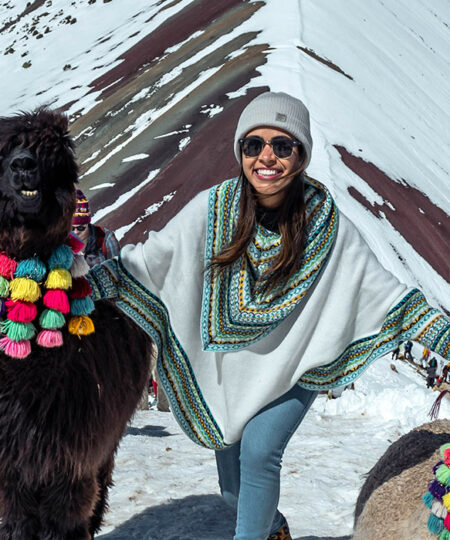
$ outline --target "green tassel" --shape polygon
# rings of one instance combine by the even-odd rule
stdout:
[[[450,540],[450,531],[446,529],[442,531],[439,537],[439,540]]]
[[[426,506],[431,509],[431,506],[434,500],[434,499],[433,495],[429,492],[427,492],[422,498],[423,501]]]
[[[443,519],[437,518],[434,514],[430,514],[427,524],[428,530],[433,534],[439,535],[442,531],[444,527],[443,524]]]
[[[13,341],[29,340],[35,335],[36,331],[34,326],[31,322],[27,323],[22,323],[7,319],[1,323],[1,328],[3,333],[6,334],[9,339]]]
[[[450,468],[443,464],[438,467],[435,474],[436,478],[439,482],[445,486],[448,486],[450,483]]]
[[[52,309],[45,309],[41,314],[39,321],[40,325],[43,329],[51,329],[60,328],[65,325],[65,317],[60,311]]]
[[[0,278],[0,297],[8,297],[9,295],[9,281],[3,277],[1,275]]]

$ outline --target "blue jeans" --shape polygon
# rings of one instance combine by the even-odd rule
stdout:
[[[237,509],[237,519],[235,540],[267,540],[268,536],[279,530],[285,523],[285,518],[277,509],[280,492],[280,476],[282,455],[288,442],[300,424],[316,396],[317,392],[304,389],[296,384],[291,390],[264,408],[248,422],[244,429],[241,441],[229,448],[215,452],[221,492],[227,503]]]

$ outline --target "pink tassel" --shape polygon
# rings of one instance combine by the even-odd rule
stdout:
[[[12,279],[18,263],[12,259],[5,255],[0,253],[0,275],[6,278],[7,279]]]
[[[37,315],[37,306],[31,302],[19,301],[15,301],[11,299],[6,299],[6,306],[8,314],[8,318],[13,321],[27,323],[33,321]]]
[[[48,348],[57,347],[61,346],[63,344],[63,340],[62,333],[58,330],[42,330],[38,335],[36,339],[38,345]]]
[[[0,340],[0,349],[4,350],[5,354],[11,357],[16,358],[22,359],[27,357],[31,352],[31,345],[29,340],[14,341],[7,337],[5,337]]]
[[[46,307],[57,310],[65,314],[70,313],[70,305],[68,297],[66,292],[60,289],[53,289],[46,292],[43,298],[43,302]]]
[[[74,253],[78,253],[83,249],[85,245],[84,242],[72,233],[70,233],[68,238],[65,243],[67,245],[71,248]]]

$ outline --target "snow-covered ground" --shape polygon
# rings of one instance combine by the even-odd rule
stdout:
[[[365,475],[391,443],[414,427],[428,421],[428,413],[438,393],[426,389],[424,380],[412,365],[385,357],[373,365],[356,383],[354,391],[346,390],[340,398],[329,401],[325,395],[319,395],[305,419],[287,447],[283,463],[280,509],[288,519],[295,540],[343,539],[352,533],[354,505]],[[151,410],[138,412],[130,426],[118,452],[114,477],[115,485],[110,494],[110,508],[100,538],[104,540],[134,539],[153,540],[231,540],[235,517],[220,498],[213,452],[197,446],[186,438],[170,413]],[[448,418],[450,414],[450,400],[443,400],[439,418]],[[394,364],[397,372],[390,367]]]

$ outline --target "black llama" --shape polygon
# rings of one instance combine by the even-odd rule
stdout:
[[[0,356],[0,540],[91,540],[100,527],[106,507],[116,449],[148,379],[148,353],[151,339],[110,302],[102,301],[96,304],[90,318],[96,328],[93,334],[80,336],[72,334],[66,321],[58,333],[63,343],[58,346],[40,346],[38,337],[13,343],[14,347],[26,342],[30,351],[13,356],[2,338]],[[77,181],[77,168],[66,116],[41,107],[33,112],[0,119],[0,256],[18,263],[28,259],[47,261],[55,249],[67,242],[75,206],[75,185]],[[14,302],[11,298],[3,298],[2,336],[11,329],[5,322]],[[45,309],[45,299],[36,299],[35,304],[36,316],[33,323],[39,332],[39,317]],[[6,280],[7,287],[13,288],[12,281]],[[29,331],[30,323],[21,325]]]

